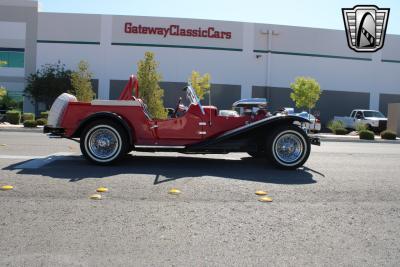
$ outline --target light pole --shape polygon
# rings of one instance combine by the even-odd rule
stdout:
[[[266,31],[267,37],[267,79],[266,83],[267,89],[267,95],[269,102],[270,100],[270,95],[271,77],[271,64],[272,46],[272,37],[274,36],[278,36],[279,34],[277,31],[273,30],[268,30]]]

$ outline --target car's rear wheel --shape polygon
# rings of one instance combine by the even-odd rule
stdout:
[[[123,155],[125,154],[128,149],[128,139],[125,130],[118,124],[109,120],[97,120],[87,126],[81,134],[80,143],[81,152],[85,157],[96,164],[105,165],[112,163],[119,159]]]
[[[296,126],[292,125],[285,125],[274,130],[269,136],[267,143],[267,150],[268,156],[272,163],[278,167],[284,169],[295,169],[301,166],[306,162],[308,158],[310,153],[311,145],[307,135],[302,129]]]

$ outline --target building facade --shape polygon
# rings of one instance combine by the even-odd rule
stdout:
[[[138,61],[143,58],[145,51],[154,51],[163,79],[161,86],[165,91],[165,106],[174,106],[192,70],[212,74],[211,103],[222,109],[230,108],[231,104],[240,98],[265,97],[270,101],[270,110],[294,105],[290,98],[290,84],[298,76],[311,76],[320,83],[323,92],[316,108],[320,113],[323,122],[330,120],[335,115],[348,115],[353,108],[378,109],[386,113],[388,103],[400,102],[400,35],[387,35],[384,48],[374,53],[356,53],[348,47],[344,30],[334,30],[252,23],[190,19],[132,16],[53,13],[38,12],[37,2],[22,0],[1,0],[0,5],[0,58],[7,62],[0,70],[0,83],[15,94],[23,92],[26,77],[45,64],[59,61],[71,69],[75,68],[80,60],[87,60],[94,75],[94,88],[99,99],[116,99],[122,90],[130,74],[136,73]],[[24,109],[31,112],[33,107],[29,99],[25,99]]]

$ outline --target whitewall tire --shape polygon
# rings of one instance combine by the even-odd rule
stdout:
[[[273,131],[269,137],[267,143],[267,151],[268,151],[270,160],[277,166],[284,169],[295,169],[301,166],[306,162],[308,158],[310,153],[311,145],[307,135],[302,129],[296,126],[292,125],[285,125]]]
[[[80,146],[82,154],[88,159],[97,164],[106,165],[114,162],[127,152],[128,141],[126,132],[119,124],[112,121],[104,120],[98,120],[88,125],[82,133],[80,141]]]

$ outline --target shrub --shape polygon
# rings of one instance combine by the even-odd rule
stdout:
[[[367,124],[366,124],[359,122],[357,124],[356,122],[355,128],[357,132],[359,132],[364,130],[368,130],[368,128]]]
[[[21,119],[21,112],[17,110],[6,111],[6,118],[7,122],[11,123],[12,124],[19,124]]]
[[[33,127],[31,128],[37,127],[37,122],[34,120],[26,120],[25,122],[24,120],[24,124],[23,122],[24,127]]]
[[[388,130],[384,130],[386,131],[381,132],[381,134],[380,134],[382,139],[392,140],[396,140],[397,135],[396,134],[395,132]]]
[[[48,119],[49,111],[44,111],[46,112],[41,112],[40,114],[40,118]]]
[[[374,136],[375,137],[373,132],[368,130],[363,130],[359,132],[359,135],[360,139],[370,140],[374,140]]]
[[[36,120],[37,125],[41,125],[42,126],[47,124],[47,119],[43,118],[40,118]]]
[[[336,129],[344,129],[345,127],[344,123],[342,121],[334,120],[333,120],[329,122],[328,121],[327,128],[330,129],[334,134]]]
[[[339,135],[346,135],[348,133],[347,129],[343,128],[338,128],[334,130],[334,134]]]
[[[33,120],[35,120],[35,115],[32,113],[23,113],[22,116],[22,121]]]

